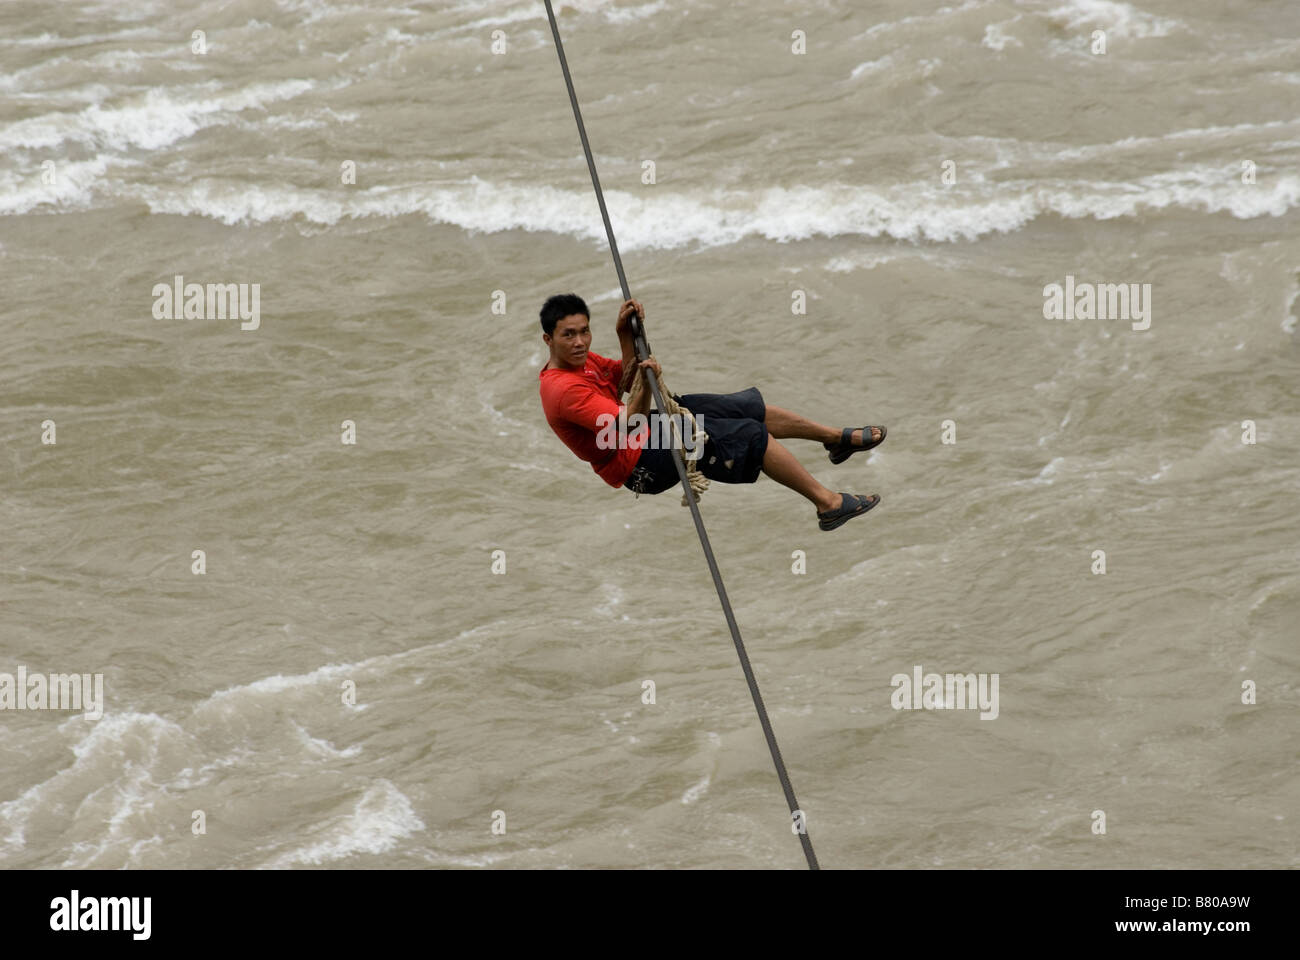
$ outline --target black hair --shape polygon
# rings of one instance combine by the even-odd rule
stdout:
[[[565,317],[575,314],[584,314],[590,321],[590,313],[585,302],[574,293],[553,295],[547,299],[540,312],[540,320],[544,333],[552,336],[558,322]]]

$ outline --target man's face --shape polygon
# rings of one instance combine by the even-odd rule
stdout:
[[[558,365],[580,370],[584,365],[592,337],[589,325],[589,318],[582,314],[572,314],[558,321],[552,335],[544,335],[544,339],[550,346],[552,357]]]

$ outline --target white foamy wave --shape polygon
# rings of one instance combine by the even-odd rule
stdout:
[[[66,87],[53,91],[17,92],[8,94],[15,100],[39,101],[42,106],[46,108],[63,105],[71,107],[81,104],[91,104],[101,102],[113,94],[112,90],[104,84],[95,83],[78,87]]]
[[[620,246],[630,250],[646,248],[672,249],[694,243],[709,246],[730,244],[754,235],[779,242],[845,234],[945,241],[975,238],[987,232],[1014,230],[1037,214],[1032,196],[1018,195],[955,207],[936,196],[918,203],[913,195],[934,192],[928,188],[897,188],[895,200],[864,187],[770,188],[758,194],[714,192],[708,200],[696,195],[661,193],[651,199],[620,191],[605,192],[612,217],[621,224]],[[138,192],[154,213],[208,216],[229,224],[287,219],[299,216],[329,226],[345,218],[392,217],[415,213],[471,231],[496,232],[514,229],[558,233],[603,243],[603,225],[591,214],[588,193],[543,186],[497,185],[473,178],[472,184],[446,187],[376,188],[354,195],[289,187],[266,188],[201,181],[179,191],[142,187]]]
[[[309,752],[317,756],[327,759],[347,759],[357,756],[361,753],[361,746],[356,746],[340,749],[335,747],[328,741],[313,737],[299,724],[295,721],[293,725],[300,741]]]
[[[479,33],[488,29],[514,24],[535,22],[545,29],[544,44],[552,43],[545,9],[540,3],[526,2],[501,11],[499,4],[471,2],[457,6],[445,12],[442,16],[449,18],[458,13],[486,13],[490,14],[424,36],[420,39],[437,39],[449,36]],[[611,3],[607,0],[557,0],[553,4],[555,14],[563,29],[563,13],[567,8],[582,14],[598,12],[610,24],[627,24],[645,20],[672,8],[665,0],[622,6]],[[513,36],[511,42],[518,42],[519,36]]]
[[[706,775],[703,779],[685,791],[681,798],[681,804],[686,805],[693,803],[706,793],[711,781],[710,775]]]
[[[545,10],[541,4],[526,3],[501,12],[497,11],[496,5],[477,3],[472,3],[459,6],[448,11],[448,15],[460,12],[478,12],[493,11],[491,15],[463,23],[431,35],[433,37],[450,34],[479,32],[489,28],[536,20],[547,21]],[[571,7],[584,13],[599,6],[600,0],[593,3],[555,2],[553,6],[558,22],[564,7]]]
[[[984,47],[1000,52],[1010,45],[1019,47],[1024,45],[1014,36],[1004,32],[1003,28],[1021,19],[1019,14],[1011,20],[987,25],[981,42]]]
[[[1043,467],[1036,477],[1027,481],[1018,481],[1012,485],[1018,486],[1027,484],[1032,485],[1049,485],[1053,483],[1061,467],[1065,462],[1064,457],[1056,457]]]
[[[310,111],[307,115],[299,117],[258,115],[255,120],[247,121],[236,118],[233,122],[233,126],[254,133],[269,129],[282,130],[298,130],[327,128],[336,124],[355,123],[361,115],[354,111],[336,111],[326,106]]]
[[[151,57],[157,58],[159,54],[144,54],[131,50],[114,50],[101,52],[85,62],[95,68],[111,72],[134,73],[142,71],[143,67],[143,61]]]
[[[1065,4],[1047,12],[1046,16],[1070,29],[1076,29],[1087,26],[1105,30],[1108,36],[1131,38],[1164,37],[1181,25],[1178,21],[1158,17],[1140,10],[1129,4],[1112,0],[1068,0]]]
[[[239,223],[261,223],[300,217],[317,224],[332,225],[347,217],[358,217],[357,203],[328,193],[288,187],[243,186],[203,180],[178,190],[143,187],[137,193],[154,214],[201,215],[232,225]]]
[[[389,781],[380,779],[366,790],[351,813],[333,819],[309,831],[320,838],[307,846],[282,854],[265,865],[271,869],[283,869],[297,864],[317,865],[343,859],[358,854],[379,854],[392,850],[401,839],[425,828],[425,824],[416,815],[408,798]]]
[[[1082,184],[1084,190],[1053,188],[1045,188],[1034,191],[1044,212],[1053,212],[1069,218],[1093,217],[1100,220],[1134,216],[1141,211],[1179,208],[1210,213],[1226,212],[1242,220],[1263,216],[1281,216],[1300,202],[1300,175],[1278,176],[1267,189],[1232,181],[1234,172],[1207,169],[1166,173],[1141,178],[1135,185],[1107,183]]]
[[[661,0],[653,2],[627,7],[609,7],[602,10],[606,20],[612,23],[628,23],[648,18],[667,9],[667,4]]]
[[[1045,142],[1032,145],[1036,162],[1050,162],[1054,157],[1066,160],[1104,159],[1116,153],[1137,149],[1165,147],[1169,140],[1192,140],[1199,146],[1208,145],[1208,141],[1219,139],[1236,139],[1245,144],[1254,144],[1262,133],[1279,134],[1286,128],[1300,129],[1300,120],[1276,120],[1263,122],[1176,130],[1147,137],[1128,137],[1112,142],[1071,147]],[[1272,149],[1283,149],[1294,145],[1289,142],[1275,142]]]
[[[92,725],[82,718],[71,718],[60,725],[59,732],[76,734],[85,728],[84,736],[70,746],[75,761],[48,779],[29,788],[14,799],[0,804],[0,843],[11,852],[22,849],[33,821],[44,821],[43,828],[63,831],[81,815],[96,816],[109,827],[106,834],[97,835],[96,843],[82,852],[82,858],[65,865],[86,866],[107,847],[130,838],[129,820],[148,806],[156,787],[153,779],[161,750],[167,745],[184,751],[188,738],[180,726],[153,713],[106,714]]]
[[[363,664],[331,664],[316,669],[307,674],[287,676],[277,674],[248,683],[215,692],[193,709],[196,716],[212,710],[221,712],[242,710],[251,700],[272,699],[322,683],[331,683],[354,676]]]
[[[706,247],[736,243],[752,236],[785,243],[815,237],[864,236],[916,241],[949,242],[1014,231],[1042,215],[1109,220],[1172,207],[1208,213],[1225,212],[1242,219],[1281,215],[1300,204],[1300,175],[1273,176],[1267,184],[1241,185],[1226,170],[1206,167],[1149,176],[1133,182],[1006,182],[952,190],[920,182],[879,188],[838,184],[815,187],[774,187],[755,192],[725,191],[641,194],[607,190],[607,202],[623,249],[672,249],[694,244]],[[356,192],[205,179],[176,190],[146,184],[105,188],[114,199],[142,200],[154,214],[199,215],[232,224],[297,219],[328,226],[346,219],[391,218],[415,214],[473,232],[529,231],[555,233],[604,244],[606,238],[588,191],[512,183],[498,184],[473,178],[467,183],[372,188]]]
[[[856,79],[865,73],[868,74],[890,69],[894,63],[893,56],[887,53],[885,56],[876,60],[863,62],[854,67],[850,74],[850,79]]]
[[[277,83],[259,84],[243,89],[190,99],[178,97],[156,88],[131,99],[127,105],[105,108],[95,103],[78,113],[57,112],[27,118],[0,129],[0,149],[46,149],[70,142],[96,148],[124,149],[131,147],[158,149],[190,136],[203,128],[225,122],[225,116],[300,96],[315,86],[307,80],[290,80]],[[214,84],[204,84],[202,89],[213,90]]]
[[[860,253],[852,255],[836,257],[829,259],[822,268],[831,272],[853,272],[857,270],[870,270],[876,267],[893,261],[898,258],[897,254],[891,253]]]
[[[305,13],[309,14],[302,23],[309,24],[322,20],[351,16],[357,16],[373,19],[376,13],[374,9],[366,6],[341,4],[327,0],[275,0],[276,6],[284,12]],[[383,14],[388,15],[419,16],[420,12],[409,8],[385,8]]]
[[[218,715],[237,715],[262,701],[274,703],[288,694],[305,691],[320,684],[329,684],[337,690],[341,679],[354,679],[363,674],[373,671],[383,671],[411,659],[417,659],[429,650],[439,648],[500,626],[501,621],[495,621],[462,633],[452,640],[443,640],[391,654],[378,655],[355,663],[341,664],[327,664],[307,673],[287,676],[277,674],[215,692],[194,707],[194,716],[200,718],[205,714],[214,712]],[[352,708],[358,711],[366,709],[366,705],[358,705]]]
[[[42,171],[35,171],[25,174],[0,171],[0,215],[13,215],[26,213],[44,204],[69,209],[83,209],[91,205],[94,194],[109,166],[102,156],[93,160],[71,163],[57,163],[54,167],[54,183],[43,182]]]
[[[876,24],[857,36],[853,37],[851,42],[871,37],[896,30],[901,28],[943,19],[988,5],[993,0],[968,0],[958,6],[952,7],[942,7],[933,13],[908,16],[896,21],[892,21]]]
[[[1290,335],[1296,331],[1297,323],[1300,319],[1300,270],[1298,270],[1295,281],[1287,295],[1282,324],[1282,329]]]
[[[23,37],[12,39],[0,39],[0,45],[11,45],[45,47],[60,47],[79,46],[145,36],[157,36],[157,28],[133,28],[106,34],[89,34],[73,37],[65,37],[47,32],[31,37]]]
[[[54,57],[39,64],[0,75],[0,89],[11,95],[16,91],[24,90],[27,86],[29,80],[44,71],[53,69],[69,62],[69,57]]]
[[[588,304],[599,303],[609,301],[615,301],[621,304],[623,300],[622,288],[618,287],[614,287],[610,289],[599,293],[596,296],[588,298]]]

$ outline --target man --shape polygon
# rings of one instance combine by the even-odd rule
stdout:
[[[564,443],[608,484],[648,494],[662,493],[680,482],[669,449],[653,449],[647,430],[639,430],[615,445],[599,442],[603,430],[607,438],[610,419],[657,413],[649,410],[652,394],[648,387],[632,394],[637,401],[624,409],[620,404],[620,386],[623,370],[636,366],[643,383],[647,366],[658,376],[661,370],[656,360],[637,361],[631,326],[631,317],[645,318],[641,303],[628,299],[619,310],[615,328],[623,350],[621,362],[592,353],[588,306],[579,296],[568,294],[549,297],[540,311],[543,339],[549,349],[549,360],[539,373],[539,389],[547,421]],[[854,453],[874,448],[886,438],[886,428],[870,426],[837,430],[813,422],[787,410],[767,405],[756,387],[738,393],[674,395],[674,400],[694,414],[708,437],[698,466],[702,474],[723,483],[753,483],[760,471],[806,497],[816,506],[820,529],[830,531],[879,504],[880,497],[833,492],[815,480],[777,438],[798,438],[822,441],[833,463],[841,463]]]

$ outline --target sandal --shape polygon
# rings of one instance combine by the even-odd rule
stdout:
[[[818,512],[819,524],[820,529],[827,531],[834,530],[852,518],[866,513],[880,502],[880,496],[873,494],[869,498],[847,493],[843,493],[843,502],[840,508],[827,512]]]
[[[872,449],[884,441],[887,435],[887,428],[883,426],[875,426],[880,432],[880,439],[873,440],[869,439],[873,426],[869,425],[858,428],[843,428],[840,443],[824,443],[823,445],[829,452],[829,458],[832,464],[839,464],[846,460],[855,453]],[[865,442],[863,446],[853,446],[852,441],[852,434],[855,429],[862,429]]]

